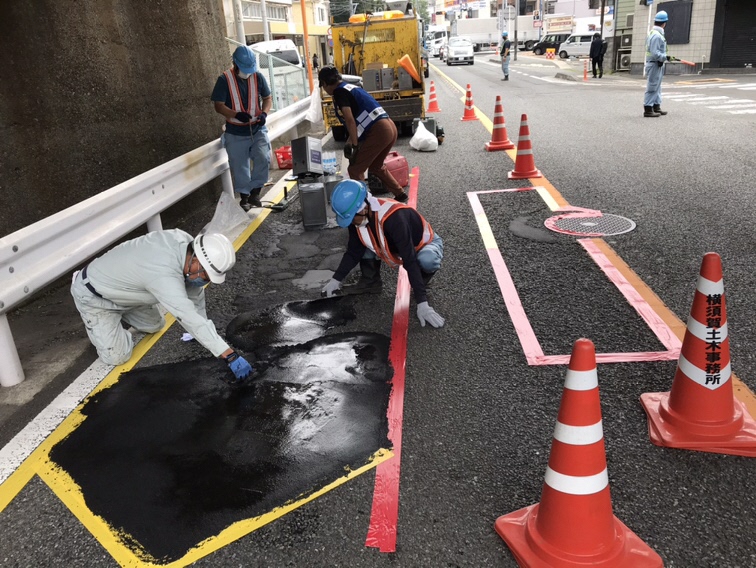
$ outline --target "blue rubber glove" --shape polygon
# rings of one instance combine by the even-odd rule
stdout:
[[[232,352],[226,359],[226,361],[237,380],[242,380],[248,377],[254,370],[252,366],[242,357],[235,352]]]
[[[256,118],[258,118],[257,123],[258,126],[262,126],[266,124],[267,113],[263,112],[261,112],[261,114]]]

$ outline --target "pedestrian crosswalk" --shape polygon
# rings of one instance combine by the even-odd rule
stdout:
[[[709,96],[703,93],[673,92],[673,93],[663,93],[663,100],[680,102],[692,105],[700,105],[713,110],[717,110],[737,115],[752,114],[756,114],[756,100],[741,98],[735,98],[723,95],[717,95],[713,94]],[[753,90],[756,90],[756,84],[754,84]],[[744,90],[750,90],[752,89],[741,89]]]

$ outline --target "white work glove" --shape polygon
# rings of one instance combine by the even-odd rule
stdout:
[[[332,297],[335,293],[341,289],[341,282],[336,280],[332,278],[321,291],[321,296],[326,297]]]
[[[436,328],[442,327],[445,322],[444,318],[437,313],[433,308],[429,306],[428,301],[417,304],[417,315],[422,327],[425,327],[426,322]]]

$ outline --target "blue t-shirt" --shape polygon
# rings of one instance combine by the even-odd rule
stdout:
[[[221,74],[217,80],[211,96],[212,102],[223,102],[228,108],[232,108],[231,97],[226,77]],[[258,100],[261,108],[262,106],[261,99],[265,98],[271,95],[270,89],[264,76],[259,71],[257,74]],[[246,109],[248,97],[247,81],[236,77],[241,95],[241,99],[244,110],[254,116],[254,109]],[[240,126],[226,122],[226,132],[233,135],[250,136],[250,130],[248,126]]]

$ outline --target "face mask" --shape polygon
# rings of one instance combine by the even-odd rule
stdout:
[[[186,285],[192,287],[203,287],[211,282],[200,277],[193,279],[186,275],[185,280]]]
[[[252,75],[250,74],[241,72],[240,70],[238,73],[239,78],[243,79],[247,79]]]

